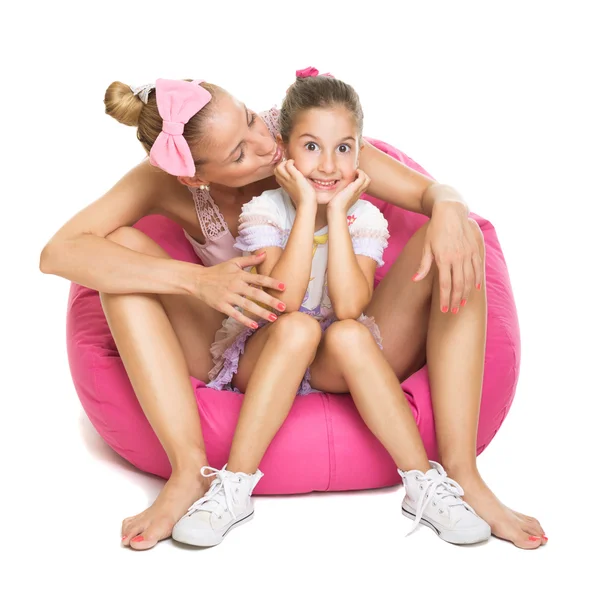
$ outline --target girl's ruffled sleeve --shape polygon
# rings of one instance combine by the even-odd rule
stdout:
[[[269,190],[243,205],[239,221],[238,236],[233,246],[245,252],[253,252],[259,249],[269,247],[277,247],[284,248],[290,232],[286,230],[286,221],[282,193],[278,190]]]
[[[360,199],[352,208],[347,218],[348,220],[349,229],[355,254],[367,256],[376,261],[379,268],[384,264],[383,257],[383,253],[388,244],[389,234],[387,221],[379,209],[369,202]]]

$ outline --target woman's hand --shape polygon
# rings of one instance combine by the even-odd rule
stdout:
[[[302,205],[316,205],[316,192],[312,185],[307,180],[296,168],[292,159],[288,159],[279,163],[274,172],[277,182],[291,197],[298,208]]]
[[[339,211],[346,214],[348,210],[360,197],[367,189],[371,181],[364,171],[357,169],[356,174],[356,179],[330,199],[328,203],[328,211]]]
[[[282,291],[286,288],[284,284],[268,276],[250,273],[244,270],[245,267],[258,265],[265,259],[266,253],[261,254],[234,258],[214,266],[200,269],[197,279],[192,285],[191,293],[211,307],[225,314],[234,318],[242,324],[255,329],[257,324],[234,307],[238,306],[262,318],[273,321],[270,317],[273,313],[257,304],[259,302],[280,312],[285,311],[285,304],[256,286],[271,288],[278,291]]]
[[[434,259],[438,268],[440,289],[440,310],[447,313],[449,309],[454,313],[458,312],[459,307],[465,304],[473,288],[481,289],[484,269],[476,233],[472,226],[473,220],[466,218],[464,205],[451,202],[441,202],[435,204],[430,222],[427,229],[421,264],[412,281],[420,281],[428,274]]]

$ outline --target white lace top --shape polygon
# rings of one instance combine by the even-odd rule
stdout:
[[[296,215],[296,209],[289,195],[282,189],[267,191],[243,205],[240,220],[239,234],[236,240],[235,247],[247,254],[266,247],[285,247]],[[347,222],[355,254],[367,256],[373,259],[379,267],[383,265],[383,251],[387,247],[389,235],[387,222],[382,213],[370,201],[358,200],[347,212]],[[334,316],[327,289],[328,227],[326,226],[314,233],[312,269],[308,287],[300,310],[322,320]]]

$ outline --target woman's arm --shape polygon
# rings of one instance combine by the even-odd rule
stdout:
[[[372,179],[367,192],[371,195],[389,203],[410,211],[431,217],[438,203],[447,203],[466,217],[469,211],[465,202],[457,191],[450,186],[437,183],[424,175],[414,170],[365,141],[360,156],[360,168]]]
[[[328,207],[328,225],[329,229],[328,250],[328,291],[334,313],[339,320],[348,319],[357,319],[369,303],[372,297],[375,272],[377,264],[373,259],[365,256],[357,256],[354,251],[344,208]]]
[[[141,217],[160,211],[160,199],[186,192],[185,188],[173,177],[153,167],[145,161],[129,172],[106,194],[71,218],[51,239],[42,250],[40,258],[40,269],[43,273],[54,274],[101,292],[112,293],[157,293],[188,294],[187,285],[201,267],[189,263],[156,257],[136,252],[105,238],[120,227],[134,225]]]

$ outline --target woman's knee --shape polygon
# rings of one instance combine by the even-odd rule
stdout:
[[[107,239],[120,245],[141,253],[157,256],[169,257],[168,253],[159,245],[147,235],[133,227],[122,226],[106,236]]]
[[[326,342],[331,350],[338,350],[342,353],[363,348],[365,344],[371,343],[375,343],[371,333],[366,326],[354,319],[347,319],[334,322],[327,330],[325,337]]]
[[[283,313],[270,327],[270,336],[275,336],[280,339],[284,345],[288,348],[292,346],[299,347],[304,347],[308,346],[315,347],[319,344],[321,337],[321,328],[319,322],[313,317],[304,313],[299,312]]]
[[[469,217],[468,223],[471,230],[477,241],[479,247],[481,260],[484,260],[485,256],[485,240],[481,229],[475,220]]]

